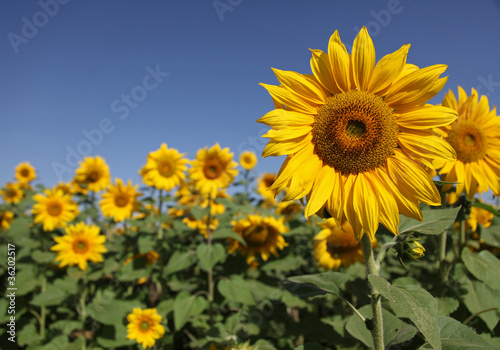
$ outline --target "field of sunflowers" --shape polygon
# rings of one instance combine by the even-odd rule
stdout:
[[[238,155],[219,143],[199,149],[193,160],[165,143],[145,156],[145,165],[138,170],[143,182],[136,185],[126,178],[131,174],[114,174],[101,156],[84,157],[70,182],[47,187],[39,181],[35,167],[24,161],[11,171],[13,180],[0,189],[0,268],[4,297],[0,299],[0,348],[36,350],[109,349],[231,349],[276,350],[367,349],[500,349],[500,214],[498,209],[500,190],[500,118],[486,97],[459,87],[457,96],[451,89],[439,106],[426,103],[444,87],[444,64],[420,68],[405,62],[409,44],[375,62],[375,49],[365,27],[356,38],[349,55],[337,31],[331,36],[327,52],[312,50],[311,75],[274,69],[281,86],[263,85],[271,95],[275,108],[258,120],[272,128],[264,136],[270,140],[262,156],[287,156],[277,173],[257,174],[258,156],[249,150]]]

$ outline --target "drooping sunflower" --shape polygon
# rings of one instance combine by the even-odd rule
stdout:
[[[184,158],[184,154],[180,154],[176,149],[168,148],[164,142],[159,149],[148,154],[146,164],[139,172],[143,177],[143,181],[146,185],[161,189],[168,191],[181,184],[185,177],[185,173],[187,166],[188,160]]]
[[[335,220],[330,218],[318,224],[322,229],[314,238],[314,257],[317,261],[319,266],[321,266],[328,270],[333,270],[337,271],[341,265],[347,268],[356,262],[364,262],[363,250],[359,240],[356,239],[352,226],[344,219],[341,229],[337,224]],[[372,246],[376,244],[374,240]]]
[[[256,156],[254,152],[249,151],[245,151],[241,153],[239,161],[241,166],[246,170],[250,170],[254,168],[256,165],[258,161]]]
[[[98,156],[94,157],[85,157],[80,163],[80,165],[75,174],[75,182],[82,188],[89,191],[98,192],[105,189],[109,185],[111,178],[109,168],[104,159]]]
[[[81,270],[87,270],[89,260],[95,263],[103,262],[102,253],[108,252],[105,246],[105,236],[99,234],[101,230],[96,226],[91,224],[87,226],[84,222],[80,222],[75,225],[68,225],[65,230],[67,235],[53,238],[57,244],[50,249],[57,252],[56,261],[59,261],[59,267],[78,265]]]
[[[34,220],[35,223],[43,223],[43,231],[51,231],[57,228],[61,228],[65,227],[67,223],[73,221],[78,213],[78,208],[76,203],[72,200],[70,195],[66,195],[60,190],[54,190],[46,189],[43,194],[37,194],[32,197],[37,202],[33,205],[32,214],[35,215]]]
[[[196,155],[196,159],[191,162],[192,167],[189,171],[190,178],[192,180],[196,190],[204,196],[210,196],[211,198],[215,198],[219,189],[223,189],[229,186],[238,174],[238,170],[236,169],[237,163],[233,161],[233,153],[230,153],[229,148],[221,149],[219,144],[217,143],[209,149],[206,148],[198,150]]]
[[[21,187],[20,183],[14,182],[16,183],[7,182],[9,183],[6,183],[3,189],[0,189],[0,194],[5,202],[9,204],[18,204],[24,196],[24,192],[22,188]]]
[[[27,162],[19,163],[15,170],[15,176],[19,183],[23,184],[27,184],[34,180],[36,177],[36,173],[35,169],[31,164]]]
[[[6,231],[10,228],[10,224],[12,223],[14,217],[14,213],[10,211],[6,210],[0,210],[0,232],[2,231]]]
[[[134,308],[132,313],[126,316],[129,323],[127,326],[127,339],[135,340],[142,345],[144,349],[154,346],[156,341],[165,334],[165,330],[161,323],[162,317],[157,312],[156,308],[146,309]]]
[[[100,207],[104,216],[113,218],[115,222],[121,221],[131,217],[133,211],[137,206],[137,197],[143,195],[136,190],[139,185],[132,186],[131,181],[129,179],[127,185],[124,185],[122,179],[116,178],[116,185],[111,184],[108,188],[106,192],[102,194],[102,199],[100,202]]]
[[[456,160],[444,162],[444,166],[438,171],[444,181],[451,182],[457,182],[456,191],[458,195],[465,192],[469,198],[473,198],[476,193],[487,192],[490,188],[495,195],[500,196],[500,118],[496,113],[496,107],[490,110],[488,99],[484,94],[479,100],[477,91],[473,88],[469,97],[459,85],[458,90],[458,100],[451,90],[445,96],[442,104],[458,112],[458,119],[452,124],[441,128],[444,137],[449,142],[456,152],[457,156]],[[444,185],[442,190],[447,191],[452,185]]]
[[[247,257],[246,260],[249,265],[255,260],[255,254],[259,253],[264,261],[268,260],[270,253],[278,257],[277,249],[281,250],[288,246],[282,234],[288,232],[288,228],[284,223],[286,218],[282,217],[278,219],[271,216],[265,217],[249,214],[246,218],[235,221],[232,221],[233,231],[243,238],[247,244],[246,246],[234,239],[229,239],[228,251],[230,254],[236,251]]]
[[[286,189],[285,201],[307,197],[306,218],[325,208],[340,226],[343,215],[350,222],[358,240],[366,232],[372,241],[380,222],[396,235],[400,213],[421,221],[420,202],[439,206],[441,199],[435,185],[421,164],[430,166],[433,159],[455,159],[453,148],[431,129],[449,124],[456,119],[456,113],[448,107],[427,105],[427,101],[441,90],[447,79],[438,77],[446,70],[446,65],[436,65],[420,69],[405,62],[410,45],[404,45],[398,50],[383,57],[375,65],[375,49],[367,30],[364,26],[354,41],[352,53],[348,53],[337,31],[331,36],[327,53],[320,50],[312,50],[311,66],[313,75],[305,75],[290,71],[274,70],[281,86],[263,85],[272,96],[276,108],[257,121],[273,128],[263,136],[270,139],[263,152],[263,157],[287,155],[272,189],[279,191]]]

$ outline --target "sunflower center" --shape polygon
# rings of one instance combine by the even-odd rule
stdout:
[[[75,253],[82,254],[86,253],[88,250],[88,246],[87,242],[80,240],[75,240],[73,244],[73,250]]]
[[[141,331],[147,331],[149,328],[149,323],[147,321],[143,321],[140,323],[140,327]]]
[[[203,170],[206,178],[211,179],[217,179],[220,175],[222,171],[220,165],[212,162],[213,163],[208,163],[204,166]]]
[[[256,225],[248,228],[244,231],[244,234],[245,240],[253,245],[261,245],[265,244],[267,240],[270,233],[268,227],[263,225]]]
[[[391,108],[378,96],[362,91],[350,91],[346,93],[341,93],[328,97],[326,103],[319,108],[313,126],[313,141],[317,153],[323,163],[330,166],[344,174],[356,174],[372,170],[385,164],[387,157],[392,154],[397,144],[398,127]]]
[[[98,171],[94,170],[90,172],[89,172],[87,176],[87,180],[90,182],[97,182],[100,178],[100,173]]]
[[[174,170],[174,168],[172,164],[169,160],[161,160],[158,164],[158,170],[161,175],[165,177],[169,177],[173,174]]]
[[[29,177],[30,173],[29,169],[23,168],[25,169],[22,169],[20,173],[22,177]]]
[[[484,132],[477,124],[470,120],[463,120],[454,124],[451,131],[449,132],[447,140],[455,150],[457,154],[457,159],[465,163],[477,161],[485,157],[487,150],[487,139]]]
[[[49,215],[54,216],[58,216],[62,211],[62,207],[60,203],[58,202],[51,202],[53,203],[49,203],[47,207],[47,212],[48,210]]]
[[[121,194],[116,196],[114,201],[116,206],[122,208],[120,207],[125,207],[129,202],[129,196],[125,194]]]

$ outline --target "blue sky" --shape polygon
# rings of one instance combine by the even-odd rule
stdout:
[[[115,0],[99,1],[55,0],[26,1],[6,0],[0,3],[0,114],[1,118],[0,145],[3,151],[0,166],[0,186],[14,179],[14,169],[19,162],[27,161],[36,167],[41,182],[48,187],[70,179],[83,154],[103,156],[110,167],[112,176],[139,182],[138,170],[144,164],[148,153],[157,149],[164,142],[193,158],[199,148],[218,143],[233,150],[236,158],[243,150],[252,150],[260,155],[266,140],[259,138],[267,128],[254,121],[273,108],[270,96],[258,83],[278,83],[270,67],[310,74],[310,48],[326,50],[329,37],[337,28],[345,44],[351,44],[359,28],[366,25],[374,41],[378,59],[407,43],[412,43],[407,61],[421,67],[441,63],[447,64],[449,80],[442,92],[430,102],[439,103],[448,89],[456,90],[460,84],[469,92],[472,86],[489,97],[491,105],[500,105],[500,1],[425,1],[421,0],[345,1],[242,0],[122,1]],[[283,160],[279,158],[259,158],[258,172],[277,171]]]

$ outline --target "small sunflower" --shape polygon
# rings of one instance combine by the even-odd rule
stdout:
[[[21,163],[16,167],[15,172],[15,176],[19,183],[23,184],[27,184],[32,181],[36,178],[36,173],[35,169],[30,163],[26,162],[22,163]]]
[[[289,218],[303,211],[304,206],[297,201],[295,200],[292,201],[287,201],[279,202],[277,205],[275,210],[276,214],[280,215],[284,215],[285,217]]]
[[[65,195],[61,190],[55,190],[45,189],[44,194],[37,194],[32,197],[37,202],[33,205],[32,214],[35,215],[34,220],[35,223],[43,223],[43,231],[51,231],[57,228],[65,227],[67,223],[73,221],[78,213],[78,209],[77,204],[73,201],[69,195]]]
[[[256,156],[254,152],[248,151],[246,151],[241,153],[239,161],[240,161],[240,165],[246,170],[249,170],[253,169],[256,165],[258,161]]]
[[[314,257],[317,261],[319,266],[321,266],[328,270],[333,270],[337,271],[341,265],[347,268],[356,262],[364,262],[363,250],[359,240],[356,239],[352,226],[345,220],[340,228],[334,219],[330,218],[319,224],[322,229],[314,238]]]
[[[104,159],[98,156],[94,157],[85,157],[83,161],[80,162],[80,165],[75,174],[75,182],[81,187],[89,191],[98,192],[105,189],[110,182],[111,177],[110,175],[109,168]]]
[[[183,158],[184,154],[180,154],[176,149],[168,148],[164,142],[159,149],[148,154],[146,165],[141,169],[139,173],[143,177],[143,181],[146,185],[161,189],[168,191],[181,184],[185,177],[185,172],[187,168],[188,159]]]
[[[75,191],[73,187],[72,183],[67,183],[59,182],[54,188],[54,189],[58,189],[62,191],[65,194],[74,194]]]
[[[398,50],[381,58],[376,65],[374,44],[364,26],[354,41],[352,53],[348,53],[337,31],[331,36],[327,53],[320,50],[312,50],[311,66],[313,75],[273,69],[281,86],[263,85],[270,93],[276,108],[257,120],[273,128],[263,136],[270,139],[263,152],[263,157],[287,155],[277,179],[271,188],[280,192],[286,189],[285,201],[307,197],[306,218],[325,208],[339,225],[345,215],[352,226],[358,240],[366,233],[373,242],[380,222],[393,233],[398,234],[399,213],[422,221],[421,203],[438,205],[442,202],[438,190],[423,165],[431,166],[434,159],[452,160],[456,157],[453,148],[432,129],[450,124],[456,119],[456,112],[447,107],[427,105],[426,102],[441,90],[448,78],[439,78],[446,68],[445,64],[421,68],[405,63],[410,45],[404,45]]]
[[[8,182],[3,189],[0,189],[0,194],[5,202],[9,204],[18,204],[24,196],[24,192],[22,188],[20,183],[14,183]]]
[[[500,195],[500,118],[496,113],[496,107],[490,110],[488,99],[484,94],[479,100],[477,91],[473,89],[469,97],[462,88],[458,86],[458,101],[451,89],[446,96],[441,104],[458,112],[458,118],[453,124],[440,128],[441,132],[457,153],[457,159],[445,162],[443,167],[438,171],[444,181],[451,182],[457,182],[456,191],[458,195],[465,192],[469,198],[473,198],[476,193],[487,192],[490,188],[496,196]],[[452,185],[444,185],[442,191],[447,191]]]
[[[205,148],[201,149],[197,152],[196,159],[191,162],[192,167],[189,171],[190,177],[194,184],[196,190],[204,196],[210,196],[211,198],[215,198],[219,189],[223,189],[229,186],[237,175],[239,171],[235,169],[237,163],[233,161],[233,153],[230,153],[228,148],[221,149],[219,144],[217,143],[209,149]]]
[[[14,217],[14,213],[10,211],[6,210],[0,210],[0,232],[9,230],[9,229]]]
[[[57,244],[50,249],[57,252],[56,261],[59,261],[59,267],[78,265],[81,270],[86,270],[88,265],[88,260],[96,263],[104,261],[101,254],[107,252],[105,245],[105,238],[103,235],[99,235],[100,229],[96,226],[91,224],[87,226],[84,222],[80,222],[75,225],[68,225],[65,230],[66,231],[66,235],[59,237],[53,237]]]
[[[491,226],[492,221],[494,218],[494,214],[485,209],[474,206],[472,206],[469,216],[466,221],[466,229],[470,229],[476,233],[478,224],[482,224],[482,227],[487,228]]]
[[[101,210],[104,216],[113,218],[115,222],[122,221],[131,217],[133,210],[137,207],[137,202],[136,198],[143,194],[136,191],[138,184],[132,187],[130,179],[126,186],[121,179],[117,178],[116,181],[116,185],[111,184],[108,188],[106,192],[102,194],[102,199],[100,203]]]
[[[255,254],[259,253],[264,261],[268,260],[270,253],[278,257],[277,249],[281,250],[288,246],[282,234],[288,232],[288,228],[284,224],[285,219],[282,217],[278,219],[271,216],[265,217],[249,214],[246,218],[236,221],[232,221],[233,231],[243,238],[247,244],[246,247],[238,241],[233,239],[229,239],[228,253],[232,253],[236,251],[247,256],[246,262],[250,265],[255,259]]]
[[[268,202],[268,203],[273,204],[275,203],[275,199],[276,191],[272,190],[269,188],[273,185],[277,178],[277,175],[274,173],[265,173],[258,179],[257,184],[257,192],[263,197],[264,201],[264,202]]]
[[[208,220],[208,216],[204,216],[202,219],[198,220],[191,216],[182,219],[182,222],[192,229],[197,231],[205,237],[205,239],[208,239],[208,228],[212,233],[219,225],[219,220],[215,217],[210,216],[210,220]]]
[[[146,349],[155,345],[156,341],[164,335],[165,331],[164,327],[160,323],[162,319],[155,308],[149,309],[134,308],[132,313],[126,316],[129,323],[127,327],[128,332],[127,339],[134,339]]]

